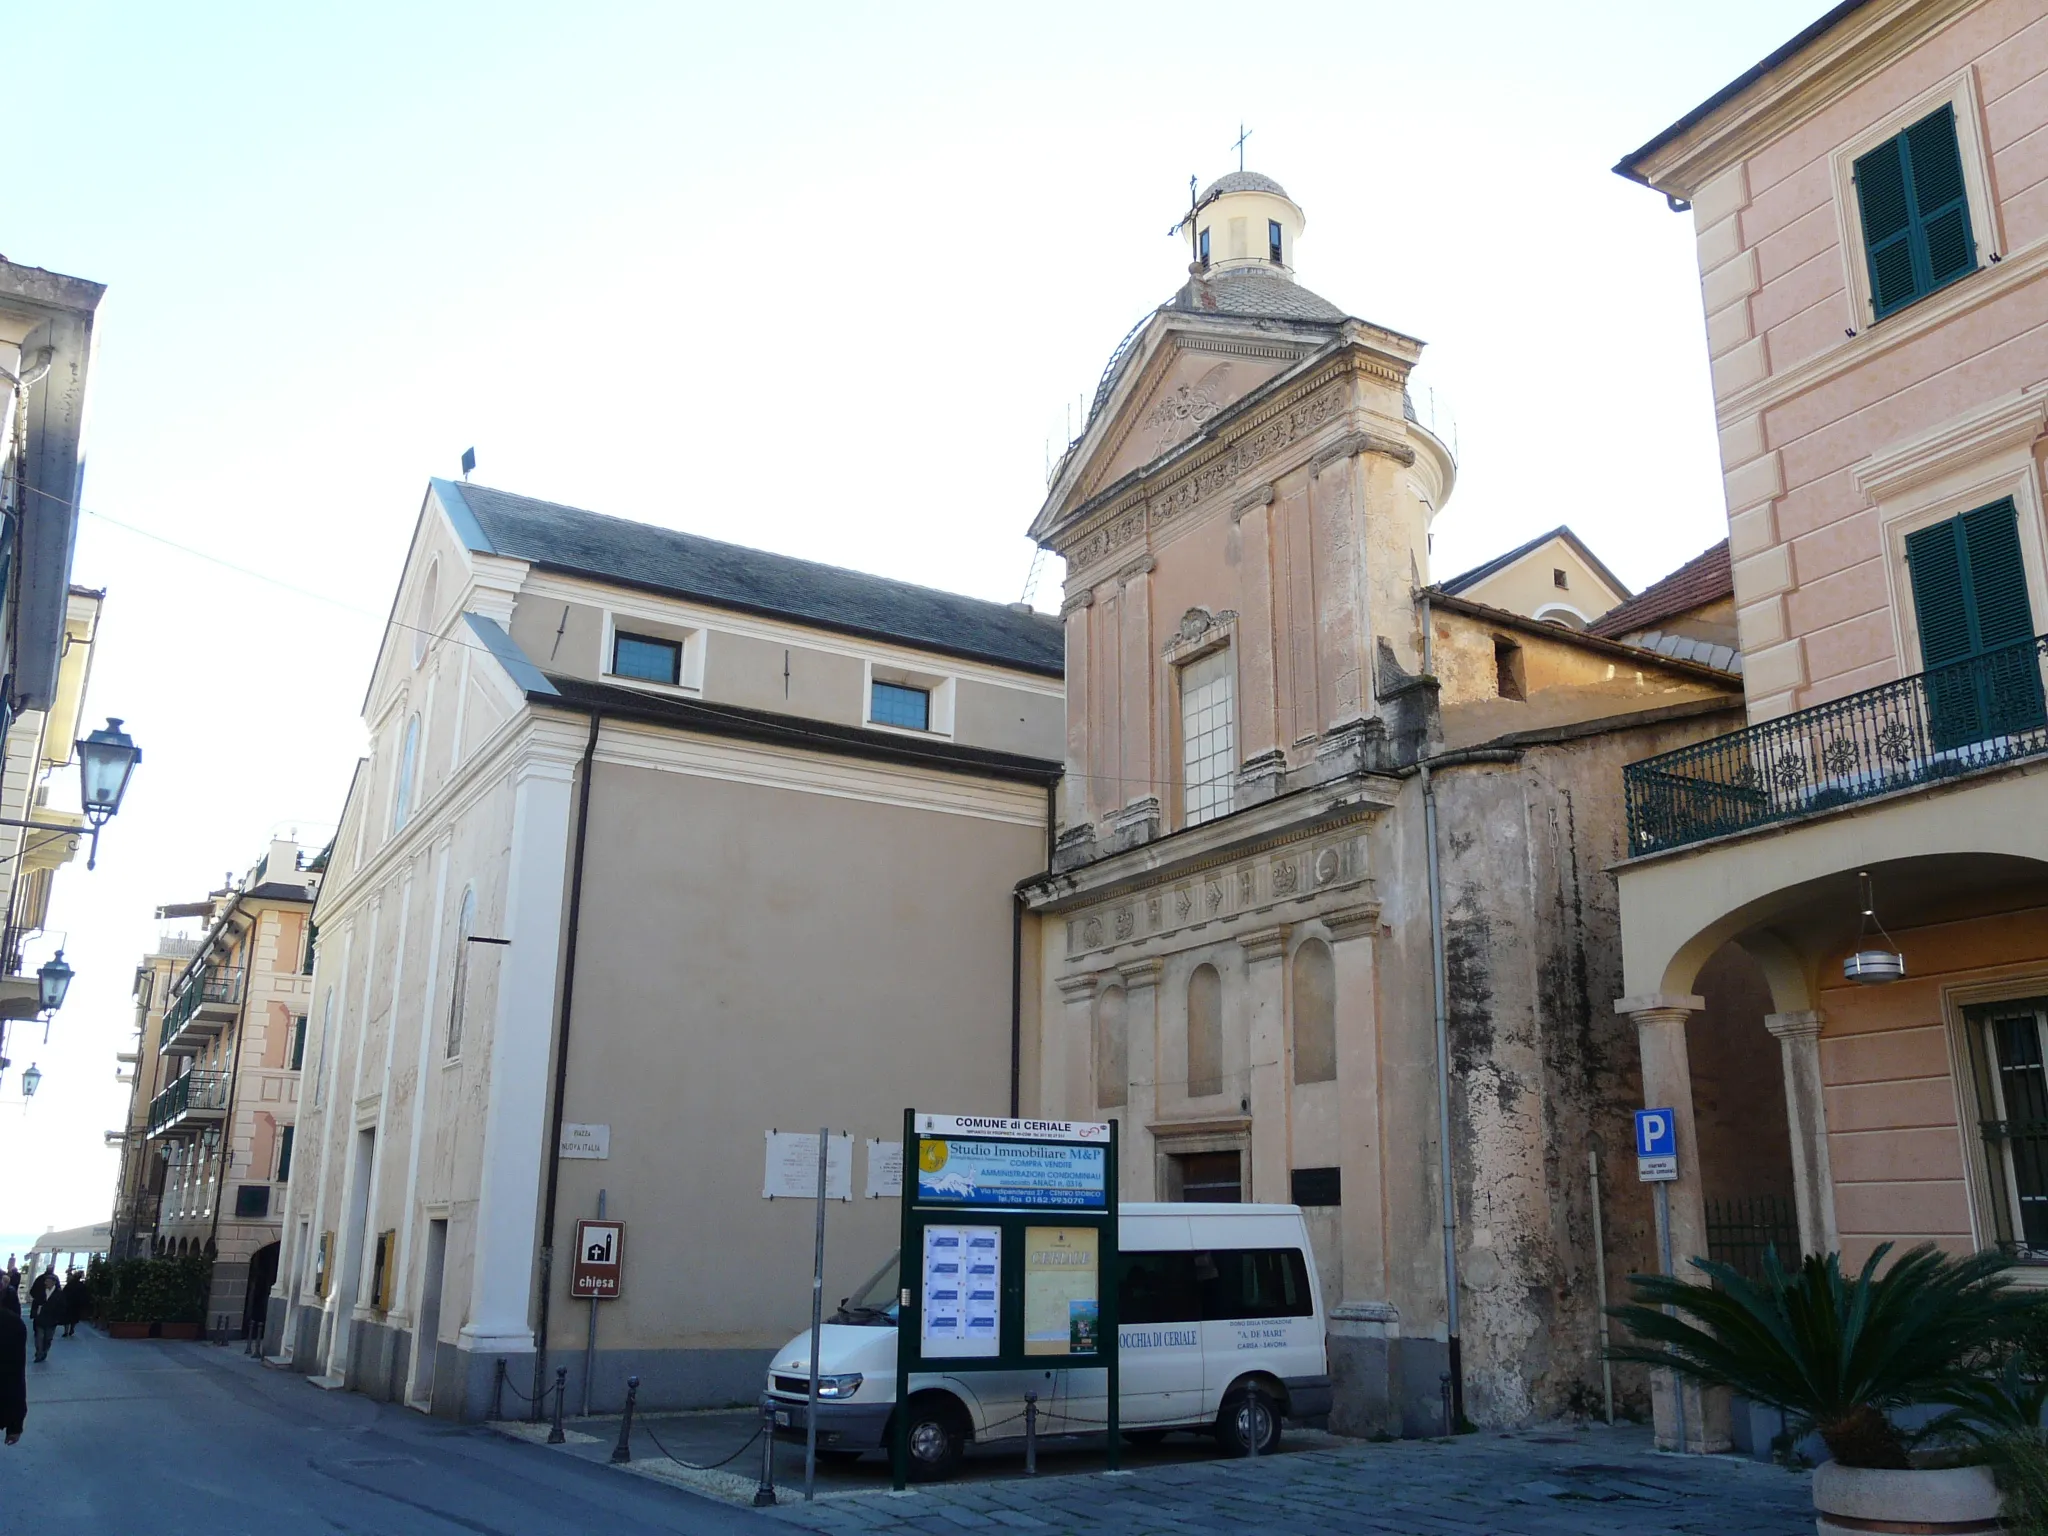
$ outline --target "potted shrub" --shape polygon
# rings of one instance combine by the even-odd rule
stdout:
[[[1795,1438],[1818,1432],[1832,1457],[1814,1472],[1813,1494],[1821,1536],[1877,1529],[1953,1532],[1999,1530],[2001,1496],[1989,1465],[1948,1465],[1912,1454],[1912,1439],[1893,1422],[1891,1413],[1912,1404],[1964,1403],[1984,1380],[1987,1350],[2037,1321],[2044,1297],[2011,1287],[2004,1256],[1989,1252],[1958,1259],[1921,1244],[1879,1273],[1892,1245],[1882,1244],[1853,1278],[1844,1274],[1838,1254],[1810,1255],[1789,1276],[1767,1251],[1763,1281],[1751,1281],[1723,1263],[1691,1261],[1713,1283],[1698,1285],[1674,1276],[1632,1275],[1633,1303],[1610,1309],[1640,1343],[1613,1349],[1612,1358],[1663,1368],[1703,1385],[1724,1387],[1787,1413]]]

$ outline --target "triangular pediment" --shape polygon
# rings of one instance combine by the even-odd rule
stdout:
[[[1042,539],[1076,509],[1106,489],[1175,452],[1246,397],[1329,344],[1327,328],[1292,335],[1268,322],[1254,325],[1162,310],[1130,345],[1128,355],[1113,365],[1083,434],[1072,446],[1057,472],[1031,534]]]

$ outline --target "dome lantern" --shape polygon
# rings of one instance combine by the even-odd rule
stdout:
[[[1203,191],[1174,233],[1190,240],[1193,268],[1209,273],[1254,269],[1292,278],[1296,244],[1306,224],[1301,210],[1277,181],[1254,171],[1240,170],[1225,174]]]

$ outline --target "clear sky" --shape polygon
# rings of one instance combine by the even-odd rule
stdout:
[[[483,483],[1006,601],[1022,594],[1046,468],[1119,337],[1184,280],[1185,249],[1167,236],[1189,188],[1232,167],[1239,122],[1251,127],[1246,164],[1279,179],[1306,211],[1299,280],[1350,311],[1428,342],[1415,393],[1457,439],[1461,483],[1435,527],[1438,578],[1566,521],[1630,584],[1647,583],[1724,534],[1690,224],[1610,165],[1812,20],[1824,0],[1418,4],[770,5],[40,5],[0,0],[0,48],[17,66],[0,253],[104,283],[76,580],[109,590],[87,710],[124,716],[146,755],[95,872],[62,875],[42,960],[60,936],[80,974],[49,1035],[18,1030],[0,1100],[0,1240],[107,1216],[124,1102],[113,1054],[132,1047],[130,985],[160,903],[195,899],[256,860],[274,831],[326,836],[364,742],[358,710],[424,483],[475,445]],[[19,1069],[34,1059],[46,1076],[24,1106]],[[1035,600],[1057,606],[1054,561]]]

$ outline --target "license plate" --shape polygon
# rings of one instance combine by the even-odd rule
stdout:
[[[792,1413],[788,1410],[776,1410],[773,1415],[775,1426],[780,1427],[791,1427],[793,1423]]]

